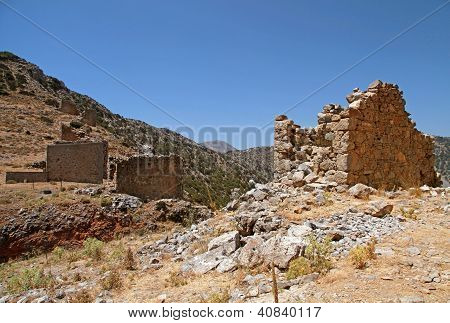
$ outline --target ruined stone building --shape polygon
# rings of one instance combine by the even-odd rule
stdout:
[[[6,172],[6,181],[25,182],[31,183],[34,182],[59,181],[86,183],[93,183],[102,184],[104,175],[107,174],[105,161],[107,161],[107,142],[57,142],[47,147],[46,169],[42,172]]]
[[[136,156],[117,162],[116,167],[116,190],[120,193],[124,193],[146,199],[154,199],[182,197],[182,186],[181,184],[182,170],[181,158],[175,154],[168,156]]]
[[[349,106],[344,108],[335,104],[326,105],[318,116],[318,125],[311,129],[304,129],[282,115],[276,118],[274,136],[274,158],[275,178],[280,178],[296,168],[301,162],[309,161],[316,173],[340,184],[351,184],[362,183],[377,188],[416,187],[424,184],[435,186],[440,185],[440,180],[434,168],[433,138],[418,131],[405,108],[405,101],[397,85],[374,81],[365,92],[355,88],[347,97]]]

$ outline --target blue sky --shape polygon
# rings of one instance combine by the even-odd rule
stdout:
[[[6,2],[160,106],[169,114],[197,132],[203,127],[260,127],[272,123],[275,115],[282,113],[301,99],[446,1],[444,0],[416,1],[236,1],[232,0],[186,1],[28,1],[0,0]],[[371,81],[378,79],[399,84],[405,95],[407,107],[419,130],[432,134],[449,136],[450,106],[450,4],[443,9],[322,90],[287,114],[301,126],[315,126],[318,113],[326,103],[345,103],[345,96],[355,87],[366,88]],[[176,129],[181,125],[41,31],[0,3],[0,49],[10,51],[40,66],[45,73],[63,80],[69,88],[94,98],[114,112],[127,117],[139,119],[156,126]],[[238,136],[231,143],[238,147],[246,146]],[[261,144],[271,144],[269,139]]]

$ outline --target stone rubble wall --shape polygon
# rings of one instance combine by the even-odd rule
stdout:
[[[105,157],[105,143],[101,142],[62,142],[47,146],[47,172],[49,181],[60,181],[86,183],[96,183],[100,184],[103,182]]]
[[[182,170],[181,158],[175,154],[168,156],[135,156],[117,163],[115,175],[116,177],[116,188],[118,193],[124,193],[146,199],[178,198],[182,197],[182,186],[181,184]]]
[[[310,162],[312,168],[315,173],[339,184],[350,184],[362,183],[373,187],[389,189],[397,187],[415,187],[423,185],[438,186],[440,181],[434,169],[433,138],[418,131],[405,108],[405,101],[397,85],[374,81],[365,92],[356,88],[347,97],[350,106],[344,108],[336,104],[327,104],[318,116],[318,125],[312,129],[303,129],[285,116],[277,116],[275,122],[274,147],[274,160],[275,178],[281,178],[298,167],[302,162]]]
[[[32,183],[43,182],[47,182],[47,172],[8,172],[10,171],[6,172],[6,177],[5,182],[8,183],[9,181],[13,181],[17,183]]]

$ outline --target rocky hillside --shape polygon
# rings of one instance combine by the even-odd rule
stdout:
[[[12,168],[19,169],[43,159],[46,145],[59,138],[61,122],[72,122],[77,119],[76,116],[65,114],[58,110],[60,100],[64,98],[76,103],[81,113],[88,109],[94,109],[97,114],[97,127],[84,126],[90,137],[99,137],[109,141],[111,155],[127,156],[153,148],[156,154],[166,155],[172,153],[180,154],[183,159],[185,173],[184,186],[186,198],[208,205],[222,206],[226,204],[233,188],[246,189],[250,178],[262,183],[267,180],[266,174],[247,170],[245,162],[240,162],[238,158],[218,153],[167,129],[157,128],[140,121],[126,118],[113,113],[109,109],[88,96],[72,91],[61,81],[53,77],[45,75],[39,67],[9,52],[0,52],[0,131],[1,135],[0,150],[0,172]]]
[[[244,150],[237,150],[226,153],[231,159],[243,164],[251,173],[256,174],[261,178],[263,183],[273,180],[273,147],[257,147]]]
[[[443,185],[447,187],[450,185],[450,137],[445,137],[435,136],[435,151],[436,159],[435,163],[438,171],[442,175]]]
[[[231,145],[223,141],[217,140],[213,140],[215,141],[210,141],[204,142],[201,144],[207,148],[220,153],[226,153],[232,151],[236,151],[236,148],[235,148]]]

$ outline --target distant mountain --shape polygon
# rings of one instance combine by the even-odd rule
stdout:
[[[63,82],[53,77],[45,75],[39,67],[9,52],[0,52],[0,121],[0,172],[13,168],[17,169],[24,168],[31,163],[45,159],[45,146],[60,138],[61,122],[72,123],[80,117],[63,113],[58,109],[60,100],[64,98],[73,101],[79,109],[81,114],[88,109],[93,109],[97,115],[97,127],[82,126],[89,138],[102,138],[109,142],[110,156],[129,156],[153,148],[156,154],[166,155],[172,153],[182,156],[185,175],[183,181],[183,186],[186,198],[206,205],[223,206],[229,201],[231,192],[235,187],[244,192],[248,187],[248,182],[251,178],[258,182],[268,181],[266,171],[259,173],[253,169],[248,169],[246,161],[207,148],[175,132],[162,128],[157,128],[141,121],[125,118],[112,112],[106,107],[91,98],[68,89]],[[228,151],[235,148],[222,145]]]
[[[238,150],[226,142],[218,140],[213,140],[215,141],[207,141],[200,144],[207,148],[220,153],[226,153],[231,151],[235,151]]]
[[[436,158],[435,162],[436,168],[441,175],[443,182],[443,186],[450,187],[450,137],[446,137],[434,136],[435,140],[435,150],[434,150]]]

